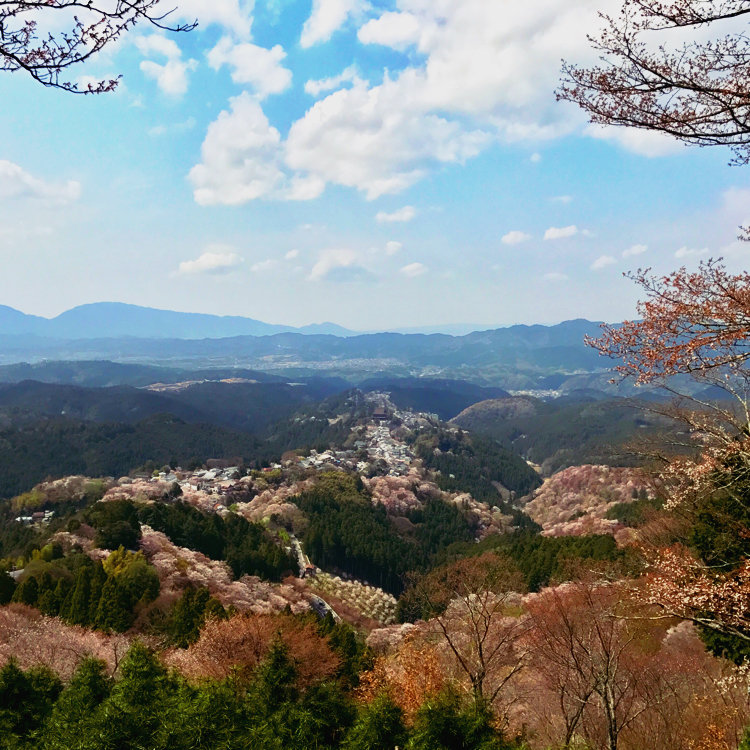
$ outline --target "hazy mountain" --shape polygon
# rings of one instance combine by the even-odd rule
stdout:
[[[469,382],[444,379],[416,378],[373,378],[363,382],[358,386],[365,391],[382,391],[390,393],[390,398],[399,408],[436,414],[443,420],[448,420],[475,403],[489,399],[496,399],[510,396],[507,392],[500,388],[479,386]]]
[[[63,417],[94,422],[133,423],[158,414],[169,414],[185,422],[210,424],[251,432],[259,432],[271,423],[287,417],[302,406],[315,403],[344,389],[336,380],[312,379],[308,384],[292,385],[283,382],[263,383],[249,383],[203,382],[163,392],[125,386],[92,388],[30,381],[0,385],[0,424],[3,414],[14,416],[20,413],[37,417]]]
[[[131,364],[118,363],[105,360],[45,361],[31,363],[23,362],[0,366],[0,383],[18,383],[25,380],[33,380],[43,383],[92,387],[103,387],[125,385],[136,387],[142,387],[157,383],[169,384],[189,381],[235,379],[254,380],[260,382],[285,382],[283,378],[255,370],[237,368],[203,369],[199,371],[153,365]]]
[[[464,336],[382,333],[346,337],[288,332],[265,336],[244,336],[198,339],[116,337],[69,339],[0,334],[0,362],[12,363],[21,361],[103,359],[129,363],[156,364],[190,371],[201,368],[245,368],[275,372],[290,380],[320,374],[341,377],[355,383],[374,377],[410,377],[447,378],[513,390],[544,388],[541,381],[563,384],[571,376],[601,372],[612,365],[583,343],[584,336],[599,334],[599,324],[575,319],[555,326],[517,326],[473,333]]]
[[[351,331],[331,323],[312,324],[301,328],[270,324],[249,318],[237,316],[225,316],[169,311],[121,303],[101,302],[75,307],[51,319],[28,315],[9,307],[0,307],[0,331],[6,335],[33,335],[64,339],[77,339],[130,337],[162,339],[167,338],[186,339],[219,338],[238,336],[262,336],[285,332],[294,332],[343,336],[353,335]]]

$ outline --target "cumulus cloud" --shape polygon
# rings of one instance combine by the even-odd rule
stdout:
[[[270,125],[259,103],[245,92],[230,100],[231,110],[222,112],[209,128],[201,149],[202,161],[190,171],[189,178],[194,186],[194,199],[201,205],[225,204],[238,205],[277,191],[286,178],[280,167],[280,151],[281,137],[278,131]]]
[[[613,256],[607,255],[600,255],[591,265],[591,269],[596,271],[601,270],[609,266],[616,264],[616,260]]]
[[[501,243],[508,245],[517,245],[532,239],[531,235],[521,231],[515,230],[507,233],[501,239]]]
[[[155,34],[147,37],[136,37],[135,43],[140,52],[146,56],[155,55],[165,57],[166,61],[162,64],[149,60],[143,60],[140,64],[141,71],[149,78],[155,80],[160,90],[166,94],[173,96],[182,96],[188,89],[188,73],[195,70],[198,64],[195,59],[183,60],[181,50],[173,40],[160,35]]]
[[[326,181],[359,189],[370,199],[404,190],[424,176],[433,162],[461,163],[478,154],[490,138],[489,134],[476,130],[465,130],[462,125],[437,115],[426,114],[416,101],[406,98],[398,82],[386,79],[382,85],[372,88],[363,83],[338,91],[319,101],[299,120],[292,125],[286,144],[286,161],[291,168],[316,174]]]
[[[304,88],[306,93],[313,97],[317,97],[321,94],[336,90],[340,88],[347,83],[354,83],[360,80],[356,66],[352,65],[337,75],[326,78],[315,80],[308,80],[305,84]]]
[[[337,76],[307,83],[307,92],[317,97],[328,93],[290,127],[288,137],[279,144],[284,169],[302,173],[302,187],[295,196],[302,200],[320,194],[327,183],[356,188],[370,199],[404,190],[444,164],[462,164],[495,142],[541,141],[583,129],[585,118],[578,108],[554,101],[561,57],[584,64],[596,59],[585,36],[602,25],[596,12],[616,9],[620,0],[540,0],[536,3],[492,3],[485,0],[395,0],[395,7],[378,13],[358,30],[359,41],[410,52],[408,66],[375,84],[361,80],[351,68]],[[307,47],[325,40],[367,6],[366,0],[313,0],[312,11],[303,29],[301,44]],[[661,151],[665,145],[654,146],[643,133],[615,129],[616,136],[604,131],[589,131],[594,137],[617,138],[637,151]],[[236,150],[238,160],[254,160],[255,156]],[[273,188],[266,197],[290,197]],[[250,76],[254,67],[248,64],[246,76]]]
[[[194,200],[201,205],[238,205],[263,197],[272,197],[285,200],[310,200],[319,196],[326,184],[315,175],[291,174],[284,167],[282,140],[279,132],[271,126],[258,101],[246,91],[230,100],[230,110],[222,112],[209,127],[201,149],[201,162],[190,170],[189,176],[194,188]]]
[[[268,49],[249,42],[235,43],[229,36],[225,36],[208,52],[208,61],[213,70],[218,70],[225,65],[230,66],[232,79],[235,83],[251,85],[258,95],[262,97],[283,92],[292,84],[292,72],[281,64],[287,55],[280,44]]]
[[[268,259],[254,263],[250,268],[251,272],[257,273],[271,270],[277,265],[277,261],[272,259]]]
[[[412,221],[416,216],[416,209],[412,206],[404,206],[404,207],[395,211],[390,213],[382,211],[378,212],[376,216],[376,221],[379,223],[406,223]]]
[[[622,257],[625,258],[633,257],[644,254],[648,250],[648,246],[641,244],[635,244],[628,248],[622,252]]]
[[[697,249],[695,248],[688,248],[687,246],[683,246],[675,252],[675,258],[680,259],[699,257],[706,256],[709,254],[708,248]]]
[[[5,160],[0,160],[0,199],[26,198],[41,199],[57,203],[69,203],[79,199],[81,192],[81,184],[76,181],[70,181],[58,183],[44,180],[34,176],[15,163]]]
[[[585,133],[597,139],[613,142],[631,152],[644,156],[653,158],[665,156],[680,152],[685,147],[682,143],[671,137],[657,131],[650,131],[632,128],[592,125],[585,129]]]
[[[331,91],[291,126],[287,140],[281,144],[286,168],[306,174],[310,194],[319,194],[327,182],[363,191],[369,199],[405,190],[441,165],[466,162],[495,141],[545,140],[581,129],[586,119],[577,107],[556,103],[554,93],[561,57],[585,64],[595,59],[585,35],[601,26],[597,11],[616,8],[620,0],[542,0],[538,3],[489,3],[485,0],[396,0],[396,8],[380,12],[357,32],[361,43],[384,45],[397,50],[410,50],[410,64],[396,74],[385,73],[383,81],[373,85],[359,79],[351,68],[338,76],[307,83],[307,92],[316,97]],[[366,0],[313,0],[312,12],[304,27],[301,42],[305,47],[327,39],[350,18],[365,9]],[[643,149],[640,132],[630,136],[634,148]]]
[[[367,280],[373,277],[371,273],[361,265],[359,254],[349,249],[328,249],[321,252],[309,275],[310,281],[323,281],[346,282]]]
[[[284,257],[288,261],[294,260],[294,259],[298,258],[299,254],[299,250],[295,249],[292,249],[286,253]]]
[[[400,273],[405,276],[409,278],[414,278],[422,275],[426,273],[428,269],[423,263],[415,262],[404,266],[400,269]]]
[[[178,275],[221,274],[230,272],[242,263],[242,258],[229,246],[214,245],[196,259],[180,262],[178,269]]]
[[[547,229],[544,235],[544,240],[555,240],[569,238],[577,235],[579,231],[578,227],[574,225],[563,227],[551,227]]]
[[[312,12],[302,28],[302,35],[299,40],[302,47],[306,48],[322,42],[326,42],[354,15],[361,12],[365,7],[363,0],[313,0]]]
[[[420,23],[418,17],[408,12],[395,12],[387,11],[377,18],[370,20],[359,29],[358,34],[359,41],[365,44],[375,44],[385,46],[402,51],[417,43],[420,37]]]
[[[543,280],[550,282],[561,282],[569,280],[569,276],[567,274],[560,272],[548,272],[543,275]]]
[[[174,15],[170,17],[190,24],[198,18],[201,28],[213,25],[218,25],[239,37],[246,37],[250,35],[253,20],[254,0],[180,0],[175,6]]]
[[[386,243],[385,251],[388,256],[393,256],[400,252],[403,248],[403,243],[396,241],[390,241]]]

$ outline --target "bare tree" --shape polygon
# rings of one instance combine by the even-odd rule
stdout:
[[[521,590],[522,582],[520,576],[505,559],[492,553],[488,553],[481,556],[462,560],[428,577],[418,585],[419,595],[423,602],[425,612],[432,615],[430,622],[445,644],[458,669],[469,684],[473,700],[480,705],[493,705],[503,691],[524,667],[527,658],[520,642],[527,627],[527,620],[520,616],[519,597],[515,592]]]
[[[115,42],[127,31],[140,22],[146,22],[159,29],[177,32],[193,30],[198,22],[170,25],[167,21],[172,11],[159,11],[159,0],[28,0],[12,1],[0,0],[0,71],[14,72],[23,71],[43,85],[83,94],[111,92],[117,85],[120,77],[91,83],[83,87],[64,78],[68,68],[83,63],[107,46]],[[40,25],[65,28],[59,31],[39,33]]]
[[[526,601],[532,624],[529,639],[533,661],[530,668],[542,676],[548,689],[555,695],[564,728],[564,746],[568,748],[578,735],[583,735],[595,747],[617,750],[622,738],[644,715],[664,702],[673,699],[673,691],[660,672],[659,666],[643,646],[644,636],[626,605],[622,586],[594,581],[580,581],[544,591]]]
[[[599,35],[589,39],[601,56],[601,64],[585,69],[569,62],[563,65],[563,84],[558,92],[558,98],[575,102],[587,112],[594,123],[634,127],[665,133],[686,143],[703,146],[724,145],[733,149],[736,164],[746,164],[750,159],[750,38],[736,27],[750,11],[749,0],[625,0],[620,12],[616,17],[600,14],[606,26]],[[686,37],[679,30],[694,33],[707,27],[712,34],[704,41],[678,41]],[[675,36],[677,44],[669,44]]]

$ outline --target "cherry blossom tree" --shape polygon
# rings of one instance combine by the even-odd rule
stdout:
[[[563,68],[563,82],[557,97],[577,103],[590,116],[592,123],[632,127],[663,133],[689,144],[704,146],[723,145],[732,149],[737,164],[747,164],[750,158],[750,40],[744,31],[744,23],[750,11],[749,0],[625,0],[618,15],[601,15],[605,27],[598,36],[590,37],[591,44],[600,56],[600,64],[588,68],[566,63]]]
[[[176,32],[189,31],[198,23],[169,24],[170,10],[165,10],[159,0],[19,0],[0,2],[0,71],[13,72],[23,71],[43,85],[75,93],[103,93],[112,91],[117,86],[119,78],[80,85],[65,78],[69,68],[80,65],[105,48],[113,45],[128,31],[141,21],[159,29]]]

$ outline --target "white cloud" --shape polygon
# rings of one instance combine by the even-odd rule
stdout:
[[[267,259],[262,261],[257,262],[250,267],[251,272],[255,273],[268,271],[273,269],[277,265],[277,261],[271,259]]]
[[[507,233],[501,239],[501,243],[508,245],[514,245],[523,243],[531,239],[531,235],[521,231],[515,230]]]
[[[318,43],[328,41],[335,32],[345,24],[350,17],[364,10],[366,4],[361,0],[313,0],[311,15],[304,24],[299,44],[304,48],[308,48]]]
[[[707,256],[709,252],[708,248],[704,248],[700,249],[690,248],[684,246],[675,251],[675,258],[682,259],[694,257],[698,257]]]
[[[554,196],[551,198],[552,202],[558,203],[566,205],[571,203],[573,201],[573,197],[569,195],[562,195],[558,196]]]
[[[287,189],[283,195],[284,199],[292,201],[303,201],[314,200],[324,192],[326,184],[324,180],[316,175],[295,175],[292,176]]]
[[[635,244],[622,252],[622,257],[625,258],[633,257],[644,254],[648,249],[647,245],[640,244]]]
[[[390,213],[382,211],[378,212],[375,218],[378,223],[406,223],[412,221],[416,216],[416,209],[412,206],[404,206],[404,207],[395,211]]]
[[[660,132],[629,128],[611,126],[607,127],[591,125],[584,131],[589,135],[597,139],[613,142],[629,151],[639,155],[654,158],[679,153],[685,146],[675,139]]]
[[[182,61],[182,53],[174,40],[160,35],[155,34],[147,37],[136,37],[135,43],[140,52],[146,56],[155,55],[166,57],[166,62],[162,64],[149,60],[143,60],[140,64],[141,71],[149,78],[154,79],[161,91],[171,96],[182,96],[188,89],[188,73],[195,70],[198,64],[196,60],[191,59],[186,61]]]
[[[228,273],[242,263],[242,259],[231,247],[220,245],[212,245],[195,260],[180,262],[178,269],[178,274],[183,275],[214,274]]]
[[[208,61],[213,70],[218,70],[225,64],[232,69],[231,75],[233,82],[241,84],[250,84],[261,97],[280,93],[288,89],[292,81],[292,73],[281,64],[287,55],[279,44],[269,49],[248,42],[236,43],[228,36],[224,36],[208,53]]]
[[[190,171],[189,177],[194,186],[194,199],[201,205],[238,205],[278,191],[284,182],[285,176],[279,165],[281,137],[278,131],[270,125],[258,102],[245,92],[230,100],[231,112],[223,111],[209,127],[201,151],[202,161]]]
[[[175,10],[174,15],[170,15],[169,20],[175,19],[183,22],[190,23],[197,19],[201,29],[214,24],[220,26],[239,37],[248,37],[251,33],[254,5],[254,0],[180,0],[179,3],[174,3]]]
[[[400,269],[400,273],[405,276],[409,278],[414,278],[422,275],[426,273],[428,269],[424,264],[417,262],[406,265]]]
[[[336,92],[315,104],[302,119],[292,124],[286,145],[286,161],[290,167],[317,175],[326,181],[359,189],[370,199],[405,189],[423,177],[432,162],[460,163],[478,154],[491,136],[481,131],[466,131],[460,124],[436,115],[426,114],[414,100],[410,100],[397,82],[386,79],[382,85],[370,89],[363,83]]]
[[[309,275],[310,281],[331,281],[344,282],[364,280],[373,275],[361,265],[359,254],[349,249],[328,249],[321,252]]]
[[[284,165],[282,141],[279,131],[271,126],[258,101],[246,92],[230,99],[230,110],[221,112],[217,120],[210,124],[201,149],[201,162],[191,169],[189,176],[194,188],[194,200],[201,205],[240,205],[265,196],[285,200],[310,200],[319,196],[325,187],[324,181],[314,175],[290,174]]]
[[[551,227],[547,229],[544,235],[544,240],[555,240],[573,237],[578,234],[579,230],[575,225],[564,227]]]
[[[616,259],[612,256],[608,255],[601,255],[591,264],[590,268],[595,271],[602,270],[607,267],[613,265],[617,263]]]
[[[284,256],[287,261],[290,261],[295,259],[299,257],[299,250],[295,249],[293,249],[289,251]]]
[[[386,46],[402,51],[417,43],[420,37],[420,23],[416,15],[406,12],[385,12],[380,17],[370,20],[359,29],[358,35],[359,41],[365,44],[374,44]]]
[[[147,131],[149,136],[154,137],[159,137],[171,133],[178,133],[190,131],[195,127],[196,121],[193,117],[189,117],[187,120],[180,122],[169,124],[156,125]]]
[[[29,198],[40,199],[63,204],[73,202],[81,196],[81,183],[72,180],[62,183],[49,182],[34,176],[15,163],[5,160],[0,160],[0,199],[4,200],[16,198]]]
[[[558,104],[554,96],[561,57],[581,61],[581,52],[591,55],[585,33],[599,23],[596,13],[601,7],[600,0],[542,0],[538,3],[493,3],[482,0],[397,0],[397,11],[387,11],[360,28],[359,41],[402,49],[413,44],[414,62],[392,78],[388,73],[378,86],[356,81],[350,89],[338,90],[316,104],[291,127],[286,147],[287,164],[317,175],[324,181],[360,189],[370,198],[406,189],[441,164],[464,163],[497,139],[508,141],[551,138],[574,130],[585,120],[577,108]],[[316,2],[313,9],[314,17],[328,3]],[[331,0],[330,10],[338,3],[353,0]]]
[[[396,241],[390,241],[386,243],[385,251],[388,256],[392,256],[395,255],[403,249],[403,243]]]
[[[561,282],[569,280],[569,276],[567,274],[559,272],[549,272],[543,275],[543,280],[550,282]]]
[[[529,161],[534,164],[539,164],[542,160],[542,156],[540,153],[536,152],[530,156]]]
[[[350,69],[329,79],[308,82],[308,91],[317,96],[333,90],[290,126],[277,166],[303,174],[302,198],[319,195],[327,183],[356,188],[370,199],[404,190],[443,165],[464,163],[495,142],[541,141],[583,129],[585,117],[578,107],[555,101],[561,57],[583,65],[596,59],[585,36],[602,25],[596,12],[616,9],[620,0],[538,0],[534,3],[503,3],[484,0],[395,0],[396,8],[381,12],[361,27],[358,38],[364,43],[386,45],[396,49],[412,48],[408,66],[373,85],[356,77]],[[327,39],[350,18],[364,10],[367,0],[313,0],[312,11],[303,30],[301,42],[305,47]],[[631,139],[633,148],[644,149],[640,134],[619,137]],[[274,188],[266,197],[289,198],[291,194]]]
[[[360,80],[356,66],[352,65],[347,68],[337,75],[322,79],[314,80],[308,80],[305,84],[304,89],[307,94],[317,98],[321,94],[336,90],[342,87],[343,84],[350,83],[354,83]]]

